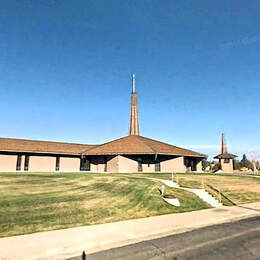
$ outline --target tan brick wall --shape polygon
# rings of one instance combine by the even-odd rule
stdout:
[[[36,172],[53,172],[55,171],[56,161],[56,157],[38,156],[30,156],[29,163],[29,171]],[[24,165],[25,164],[21,165],[24,166]]]
[[[90,171],[93,172],[101,172],[99,173],[105,172],[105,164],[104,157],[102,156],[101,156],[94,158],[93,156],[91,159],[91,167]]]
[[[186,168],[184,164],[184,157],[179,157],[171,159],[161,162],[161,172],[186,172]]]
[[[127,172],[131,173],[132,172],[137,172],[138,170],[138,162],[132,159],[130,159],[126,157],[122,156],[118,156],[119,168],[119,172],[123,172],[121,173]]]
[[[224,159],[219,160],[221,161],[221,168],[223,172],[228,173],[233,173],[233,160],[231,159],[230,158],[229,163],[224,163]]]
[[[74,158],[60,157],[60,171],[65,172],[79,172],[80,170],[80,158]]]
[[[12,172],[16,171],[16,165],[17,159],[17,155],[0,155],[0,172]]]
[[[112,157],[112,155],[109,159],[108,157],[107,166],[107,172],[114,173],[120,172],[119,171],[119,167],[118,156]]]
[[[21,160],[21,171],[24,171],[24,169],[25,157],[26,156],[22,155]]]
[[[143,170],[143,172],[155,172],[155,164],[154,163],[146,164],[148,163],[144,163],[142,164]]]
[[[92,162],[97,160],[95,160],[91,159],[90,168],[90,172],[97,172],[98,169],[97,164],[98,163],[94,162],[96,163]]]
[[[202,172],[202,161],[199,161],[196,166],[196,171],[198,172]]]

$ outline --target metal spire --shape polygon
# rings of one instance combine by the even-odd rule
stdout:
[[[227,147],[225,139],[224,133],[222,133],[221,142],[221,154],[226,154],[227,152]]]
[[[135,74],[133,74],[132,77],[132,86],[131,103],[130,121],[130,124],[129,135],[139,135],[139,123],[138,112],[137,95],[135,87]]]

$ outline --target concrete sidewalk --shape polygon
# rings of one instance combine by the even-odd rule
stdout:
[[[182,232],[210,225],[218,224],[255,216],[260,216],[260,202],[237,206],[216,208],[190,212],[158,216],[112,223],[88,226],[36,233],[27,235],[9,237],[0,239],[0,259],[62,259],[80,255],[83,250],[88,254],[108,249],[135,243],[145,240],[148,240]]]

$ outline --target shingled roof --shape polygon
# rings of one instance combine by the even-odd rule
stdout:
[[[135,135],[128,135],[130,136],[123,137],[101,145],[94,147],[83,152],[84,155],[120,155],[143,154],[152,154],[171,155],[184,156],[197,157],[206,158],[207,156],[203,154],[199,153],[186,149],[175,146],[155,140],[141,136]]]
[[[40,153],[53,154],[76,155],[80,155],[82,152],[92,148],[96,146],[97,145],[76,144],[72,143],[56,142],[45,141],[31,140],[18,139],[10,138],[0,138],[0,151],[5,152],[17,152]]]
[[[233,159],[237,157],[236,155],[228,153],[222,153],[224,154],[220,154],[214,157],[214,159]]]
[[[181,156],[200,157],[205,159],[206,155],[172,145],[148,138],[142,136],[134,135],[130,135],[125,137],[124,137],[105,143],[101,145],[91,145],[70,143],[45,141],[31,140],[8,138],[0,138],[0,151],[3,152],[29,153],[48,154],[80,155],[119,155],[148,154],[174,155]]]

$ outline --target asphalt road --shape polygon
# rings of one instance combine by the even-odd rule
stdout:
[[[177,259],[226,259],[230,260],[235,259],[260,259],[260,217],[255,217],[234,222],[217,225],[203,228],[180,234],[173,235],[122,247],[99,252],[85,256],[87,260],[126,259]],[[76,257],[75,259],[82,259],[82,257]]]

